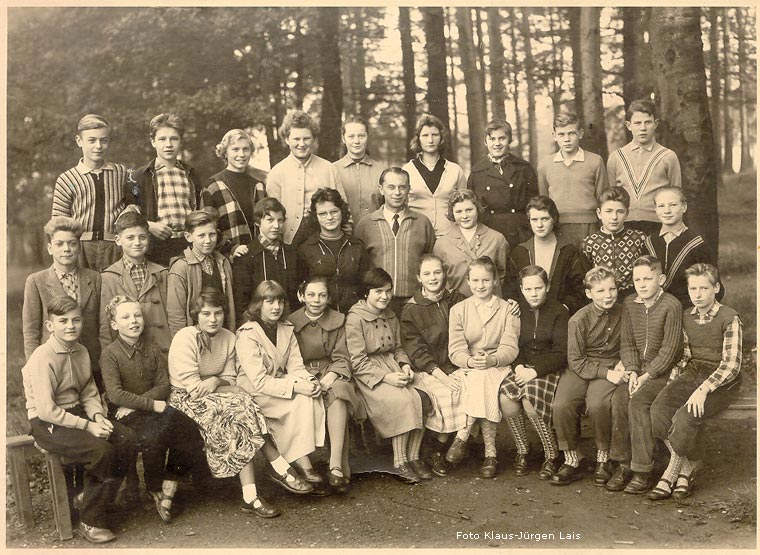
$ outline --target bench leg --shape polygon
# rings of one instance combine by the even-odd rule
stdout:
[[[73,537],[68,491],[67,481],[62,468],[60,457],[57,455],[47,453],[45,456],[53,503],[56,526],[59,536],[61,540],[67,540]]]
[[[28,529],[32,529],[34,525],[32,502],[28,473],[24,448],[16,448],[7,450],[7,459],[9,467],[12,487],[19,517],[23,526]]]

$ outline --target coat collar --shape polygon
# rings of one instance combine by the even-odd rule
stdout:
[[[471,173],[485,171],[495,167],[488,157],[476,163],[471,169]],[[527,161],[517,157],[510,153],[505,157],[506,165],[505,169],[511,166],[521,166],[530,165]],[[497,175],[498,171],[496,171]]]
[[[396,319],[395,313],[390,308],[386,308],[380,315],[374,313],[367,307],[366,300],[361,300],[353,305],[349,311],[349,313],[353,313],[360,317],[363,320],[367,322],[372,322],[380,318],[388,320]]]
[[[80,298],[79,303],[83,308],[87,303],[95,288],[91,275],[82,268],[77,268],[79,280],[79,294]],[[53,265],[51,265],[48,270],[46,277],[47,286],[54,291],[56,296],[64,294],[63,286],[58,279]]]
[[[343,326],[345,319],[344,315],[328,307],[321,317],[315,321],[323,330],[328,332],[336,330]],[[289,316],[289,320],[292,324],[296,333],[300,332],[305,326],[314,322],[306,316],[305,309],[301,308]]]
[[[415,293],[413,297],[406,303],[426,307],[435,303],[429,299],[422,294],[422,290],[420,287]],[[444,290],[442,298],[439,302],[449,301],[452,297],[452,293],[447,290]]]
[[[353,164],[373,166],[374,161],[369,155],[365,153],[364,157],[357,161],[352,158],[349,154],[344,155],[338,162],[342,167],[347,168]]]
[[[52,334],[48,337],[47,343],[54,352],[58,354],[69,354],[77,352],[85,349],[78,341],[70,348],[67,347]]]
[[[273,344],[259,323],[255,321],[249,321],[239,327],[236,333],[238,338],[242,332],[249,331],[255,334],[258,340],[263,343],[265,347],[273,352],[278,353],[279,356],[283,356],[287,353],[294,330],[293,324],[287,320],[280,320],[277,325],[277,345]],[[277,365],[281,365],[281,360]]]

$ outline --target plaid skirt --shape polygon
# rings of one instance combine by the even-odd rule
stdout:
[[[552,423],[552,405],[559,378],[559,373],[551,373],[544,377],[536,378],[532,380],[522,387],[518,386],[514,377],[514,373],[510,373],[502,382],[500,392],[515,401],[525,398],[534,408],[539,416],[547,426],[551,429]]]
[[[194,398],[184,389],[172,387],[169,399],[170,405],[181,411],[197,423],[205,445],[205,452],[209,468],[214,477],[221,478],[236,476],[245,467],[264,444],[264,434],[268,433],[265,419],[253,398],[245,393],[212,393],[199,398]]]
[[[415,372],[412,384],[415,388],[427,394],[431,401],[433,408],[429,414],[423,415],[425,428],[440,433],[446,433],[455,432],[463,428],[466,424],[466,415],[461,408],[461,389],[455,392],[434,376],[425,372]],[[461,382],[461,371],[457,370],[450,375],[450,377]]]

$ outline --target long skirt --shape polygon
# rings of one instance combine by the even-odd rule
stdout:
[[[266,421],[255,401],[250,395],[243,393],[212,393],[196,399],[190,396],[185,389],[172,387],[169,401],[170,405],[183,412],[197,423],[205,444],[205,452],[209,468],[213,476],[219,478],[236,476],[249,463],[264,444],[264,434],[268,433]]]
[[[474,418],[483,418],[496,423],[501,422],[502,416],[498,400],[499,393],[502,382],[511,370],[511,366],[505,367],[495,367],[484,369],[459,369],[463,373],[462,402],[461,407],[465,414]]]
[[[461,406],[461,388],[457,391],[453,391],[446,385],[433,375],[425,372],[415,372],[412,384],[417,389],[427,394],[433,406],[432,412],[423,416],[425,421],[425,427],[433,432],[444,433],[456,432],[466,425],[466,415]],[[461,370],[457,370],[449,376],[453,379],[461,381],[463,378]]]
[[[516,401],[525,398],[532,405],[543,422],[544,422],[550,430],[552,426],[552,406],[557,385],[559,381],[559,373],[553,373],[546,375],[548,376],[533,379],[525,385],[521,387],[516,384],[514,377],[514,373],[510,373],[502,383],[500,392],[504,394],[510,399]]]
[[[316,448],[324,445],[325,429],[325,411],[321,396],[314,398],[305,395],[295,394],[292,399],[273,397],[268,395],[256,394],[254,398],[265,418],[270,432],[279,451],[286,461],[290,463],[313,452]]]
[[[329,389],[323,392],[323,399],[325,408],[328,409],[335,400],[341,400],[346,402],[349,414],[353,419],[358,421],[366,419],[366,410],[357,390],[355,383],[352,381],[347,381],[339,378],[335,380]]]

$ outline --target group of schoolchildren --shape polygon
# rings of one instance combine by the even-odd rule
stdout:
[[[108,510],[125,480],[124,499],[138,496],[137,455],[142,452],[145,487],[163,521],[170,522],[178,484],[189,476],[201,487],[210,477],[240,477],[243,511],[268,519],[280,512],[257,493],[253,459],[260,450],[270,465],[269,478],[293,494],[345,492],[350,482],[350,422],[369,421],[379,437],[391,440],[395,472],[408,484],[448,475],[482,437],[484,456],[478,475],[486,480],[497,475],[496,425],[505,419],[518,451],[512,468],[518,477],[530,473],[527,422],[536,430],[545,455],[537,477],[562,487],[584,477],[579,442],[579,415],[588,413],[596,450],[594,483],[607,489],[662,499],[687,497],[703,457],[702,424],[729,404],[741,381],[741,323],[735,311],[717,302],[724,292],[704,239],[683,223],[686,207],[677,155],[653,140],[658,121],[651,100],[632,102],[625,119],[634,139],[607,160],[578,147],[584,128],[573,114],[558,114],[553,125],[559,151],[534,168],[509,152],[511,125],[499,120],[486,128],[487,158],[474,164],[468,179],[458,165],[444,158],[447,131],[435,116],[422,115],[411,146],[419,155],[402,167],[385,167],[368,154],[368,123],[350,116],[342,128],[346,155],[332,164],[312,153],[317,126],[305,112],[288,113],[279,132],[291,153],[260,182],[248,171],[254,145],[245,130],[229,130],[215,150],[226,167],[203,184],[193,167],[181,160],[184,123],[174,114],[161,114],[150,121],[150,139],[157,157],[134,171],[106,160],[111,130],[102,116],[84,116],[75,139],[84,157],[56,181],[51,221],[44,227],[54,265],[27,278],[22,311],[26,362],[22,372],[31,432],[40,447],[85,465],[83,490],[73,501],[80,514],[78,533],[93,544],[113,540]],[[669,463],[658,482],[652,476],[657,439],[670,451]],[[326,477],[315,469],[309,457],[329,439],[329,470]]]

